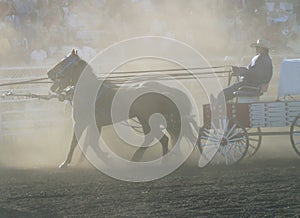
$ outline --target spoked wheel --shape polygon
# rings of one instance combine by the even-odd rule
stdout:
[[[297,116],[292,123],[290,130],[290,137],[291,143],[295,151],[299,156],[300,154],[300,116]]]
[[[247,158],[251,157],[257,152],[260,147],[262,139],[261,129],[259,127],[257,128],[247,128],[246,130],[248,134],[249,141],[249,145],[248,150],[246,156]]]
[[[231,165],[236,163],[243,159],[247,152],[249,144],[249,141],[247,131],[236,122],[233,119],[223,118],[204,126],[200,135],[200,150],[202,150],[202,154],[199,162],[199,166],[203,166],[205,163],[218,164],[222,164]]]

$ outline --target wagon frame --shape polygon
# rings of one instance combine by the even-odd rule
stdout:
[[[300,156],[300,100],[296,100],[292,97],[300,94],[300,88],[290,86],[295,83],[297,79],[300,85],[300,60],[296,59],[285,59],[281,65],[278,96],[275,101],[261,101],[258,96],[250,96],[237,95],[235,99],[231,102],[226,103],[223,107],[219,105],[207,104],[203,105],[203,116],[204,124],[199,133],[199,145],[202,150],[206,149],[203,155],[206,159],[212,163],[218,164],[222,162],[228,165],[236,163],[246,157],[251,157],[257,152],[260,147],[263,136],[270,136],[289,135],[292,146],[296,153]],[[274,131],[264,129],[273,127],[289,127],[289,131]],[[238,129],[239,134],[234,135],[231,133]],[[230,74],[228,80],[230,85],[232,74]],[[287,96],[292,100],[285,100]],[[209,153],[208,157],[205,157],[205,153]]]

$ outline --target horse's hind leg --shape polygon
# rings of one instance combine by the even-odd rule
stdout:
[[[148,123],[149,122],[141,122],[140,120],[141,126],[142,124],[143,131],[145,135],[145,139],[143,143],[140,148],[138,148],[134,154],[131,159],[131,161],[140,161],[143,156],[147,148],[146,146],[150,144],[154,139],[154,137],[150,134],[149,134],[151,129]]]
[[[160,135],[161,136],[162,133],[163,136],[162,137],[158,137],[157,138],[160,142],[162,146],[162,152],[163,156],[167,154],[168,150],[168,146],[169,138],[162,132],[161,131]]]
[[[169,139],[163,132],[160,128],[160,124],[156,126],[152,126],[152,132],[150,133],[151,128],[148,122],[141,122],[145,136],[145,139],[142,145],[134,154],[131,160],[133,161],[137,161],[141,159],[143,156],[145,152],[148,147],[147,146],[156,138],[159,140],[162,146],[162,153],[163,155],[167,154],[168,150],[168,145]]]
[[[79,143],[78,142],[74,131],[72,140],[71,144],[66,160],[61,164],[60,164],[59,168],[66,168],[70,162],[71,162],[74,151],[74,149],[77,147],[75,146]]]
[[[202,135],[202,130],[200,129],[199,131],[196,121],[192,118],[191,117],[187,123],[187,121],[183,123],[183,134],[185,137],[187,139],[193,144],[194,148],[198,148],[200,153],[201,155],[202,153],[202,149],[200,141],[201,133]],[[194,134],[197,132],[198,132],[198,135]]]

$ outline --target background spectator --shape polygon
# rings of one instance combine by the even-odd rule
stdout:
[[[31,52],[30,56],[31,64],[34,65],[41,65],[45,64],[46,60],[48,56],[46,51],[42,48],[42,46],[38,43],[37,45],[36,43],[35,49]]]
[[[29,64],[40,63],[40,61],[32,61],[31,56],[45,57],[52,62],[61,59],[65,54],[64,48],[75,46],[80,48],[86,55],[88,59],[92,58],[93,54],[112,43],[132,37],[144,35],[152,35],[165,36],[184,41],[209,56],[209,54],[218,55],[238,56],[249,50],[244,46],[260,37],[270,40],[272,45],[276,45],[274,52],[293,52],[298,53],[298,43],[300,35],[300,2],[296,0],[205,0],[201,1],[193,0],[188,0],[183,3],[166,0],[157,1],[149,0],[91,0],[87,1],[73,0],[0,0],[1,44],[3,48],[1,52],[2,63],[8,64],[25,63]]]

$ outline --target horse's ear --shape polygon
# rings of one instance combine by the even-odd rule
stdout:
[[[72,53],[73,55],[77,55],[77,53],[78,51],[74,49],[73,48]]]

